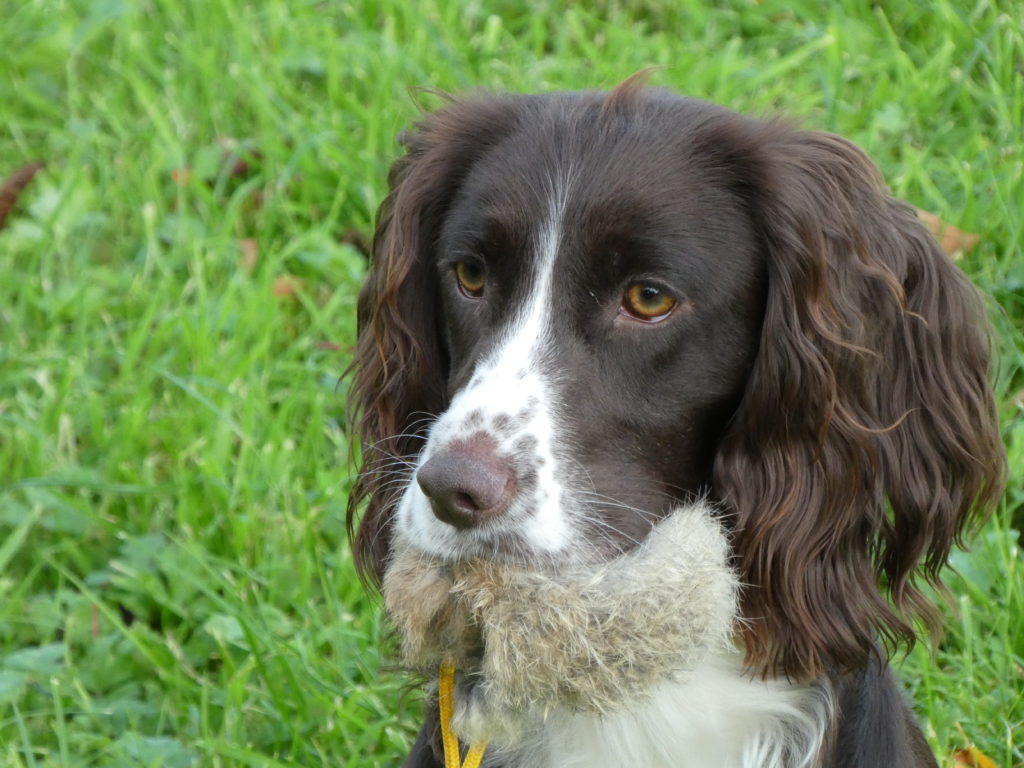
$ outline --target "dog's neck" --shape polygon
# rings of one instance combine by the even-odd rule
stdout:
[[[554,571],[523,565],[511,566],[486,560],[443,563],[399,541],[383,582],[387,610],[402,634],[404,662],[427,672],[442,662],[453,663],[459,670],[467,704],[482,714],[465,721],[462,736],[472,742],[489,739],[514,741],[531,714],[560,710],[603,715],[646,701],[661,683],[682,683],[712,655],[730,651],[737,610],[738,582],[728,562],[728,542],[710,507],[700,503],[681,507],[658,524],[636,550],[609,561],[584,568],[572,566]]]
[[[753,679],[743,666],[741,653],[715,655],[682,682],[665,682],[657,686],[647,700],[602,716],[576,713],[557,708],[535,713],[515,743],[491,742],[483,766],[514,765],[520,768],[617,768],[624,765],[673,766],[703,768],[812,768],[820,763],[835,705],[829,685],[796,685],[780,680]],[[457,732],[492,729],[488,724],[471,721],[484,710],[473,710],[471,692],[461,691],[462,701],[457,703],[454,724]]]

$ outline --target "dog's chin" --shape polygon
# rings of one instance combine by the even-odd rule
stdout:
[[[454,563],[474,561],[491,562],[500,565],[515,566],[544,573],[553,572],[566,563],[579,561],[584,555],[585,548],[577,547],[554,551],[539,550],[524,537],[515,533],[504,531],[481,531],[457,542],[442,558],[449,562]]]
[[[708,506],[698,504],[673,511],[636,549],[597,565],[573,563],[547,568],[480,557],[451,561],[424,553],[397,535],[383,581],[384,604],[400,633],[405,664],[431,675],[442,661],[454,664],[476,710],[490,714],[468,720],[501,722],[504,717],[522,721],[524,714],[558,709],[603,714],[649,696],[660,681],[684,678],[711,652],[730,648],[739,584],[729,564],[728,540]]]
[[[419,568],[437,567],[448,574],[482,573],[487,570],[533,574],[540,579],[561,580],[574,569],[603,566],[619,559],[642,546],[644,541],[628,538],[617,540],[607,536],[597,538],[579,537],[561,549],[553,550],[539,548],[525,536],[502,530],[476,530],[447,537],[442,541],[426,540],[400,528],[396,532],[396,544],[389,563],[394,564],[406,558],[416,561]]]
[[[434,518],[430,512],[417,510],[399,518],[395,531],[395,537],[399,547],[411,549],[414,553],[434,561],[450,564],[480,561],[546,572],[557,571],[569,563],[602,562],[623,554],[623,548],[606,537],[596,537],[592,542],[585,536],[562,537],[555,542],[514,530],[511,525],[487,524],[461,531]]]

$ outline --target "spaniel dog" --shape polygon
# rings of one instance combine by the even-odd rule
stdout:
[[[435,680],[440,660],[456,665],[452,728],[464,745],[489,738],[482,765],[511,767],[698,766],[705,768],[935,766],[934,759],[886,663],[894,648],[914,642],[916,620],[934,628],[937,616],[919,581],[935,584],[952,545],[991,508],[1001,493],[1005,466],[989,376],[989,336],[980,297],[906,205],[894,199],[866,154],[841,137],[740,116],[722,107],[645,86],[632,78],[612,91],[452,98],[402,138],[407,153],[393,165],[377,221],[370,273],[361,297],[352,404],[363,464],[350,501],[349,522],[360,575],[383,590],[409,666]],[[436,688],[429,682],[426,721],[405,765],[443,766]]]

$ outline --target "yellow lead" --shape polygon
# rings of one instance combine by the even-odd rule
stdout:
[[[452,664],[445,662],[440,665],[439,675],[438,694],[442,737],[445,760],[445,768],[479,768],[487,742],[482,741],[472,745],[467,753],[464,762],[460,763],[460,753],[458,740],[452,729],[451,723],[453,711],[454,695],[454,668]]]

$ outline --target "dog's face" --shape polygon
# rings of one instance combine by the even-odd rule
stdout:
[[[750,661],[768,671],[807,679],[828,666],[856,667],[874,650],[878,636],[913,638],[908,616],[925,605],[912,580],[919,562],[933,578],[972,509],[984,509],[999,494],[1002,460],[990,389],[984,317],[973,289],[917,222],[911,210],[890,198],[875,168],[859,150],[839,138],[742,118],[724,109],[627,84],[612,92],[493,97],[454,103],[424,119],[391,173],[391,192],[379,215],[371,274],[360,302],[361,328],[354,391],[365,463],[351,506],[369,500],[355,544],[364,571],[379,577],[395,529],[421,550],[452,560],[471,555],[531,562],[599,560],[630,548],[673,504],[697,494],[710,494],[733,532],[733,560],[744,584],[743,608]]]
[[[667,135],[660,121],[638,121],[610,134],[562,115],[522,126],[484,153],[469,168],[444,217],[430,265],[439,299],[439,334],[447,362],[448,406],[429,427],[414,481],[404,489],[395,522],[420,549],[444,556],[480,555],[575,559],[609,555],[633,544],[672,502],[710,487],[713,450],[739,400],[756,350],[764,303],[765,269],[750,213],[738,196],[720,183],[682,123]]]

